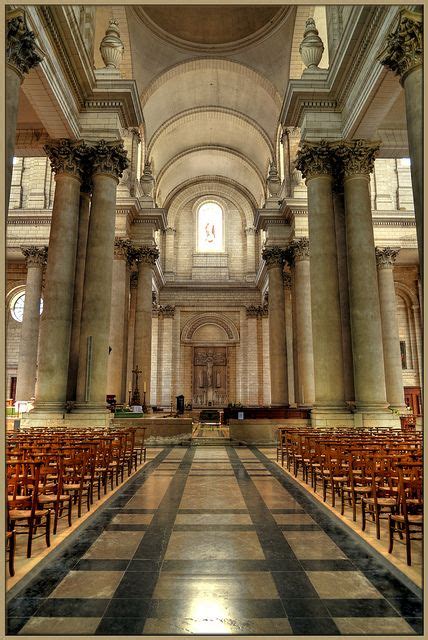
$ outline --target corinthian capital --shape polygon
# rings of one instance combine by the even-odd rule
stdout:
[[[422,14],[403,9],[399,12],[399,22],[395,31],[388,36],[386,46],[379,57],[381,64],[385,65],[396,74],[400,76],[401,83],[409,71],[422,64],[423,44],[423,37]]]
[[[374,161],[380,146],[379,142],[368,142],[364,140],[358,139],[357,140],[343,141],[334,145],[334,148],[337,158],[341,160],[343,172],[345,178],[357,174],[368,175],[373,171]]]
[[[284,250],[278,246],[274,246],[263,249],[262,256],[266,263],[268,270],[272,268],[277,266],[282,267],[285,259]]]
[[[92,170],[93,174],[101,173],[110,175],[118,179],[122,176],[124,170],[128,168],[129,164],[127,157],[127,152],[124,148],[122,141],[110,141],[100,140],[92,147],[90,159],[92,166]]]
[[[161,315],[164,317],[169,318],[173,318],[175,313],[175,305],[166,305],[164,306],[160,305],[157,310],[159,315]]]
[[[319,143],[307,142],[302,143],[297,153],[295,164],[295,166],[302,174],[304,178],[309,179],[321,175],[331,175],[333,170],[332,165],[332,155],[330,146],[328,142],[322,139]]]
[[[45,152],[49,158],[52,170],[56,174],[61,174],[65,173],[76,177],[82,180],[86,169],[85,165],[89,151],[88,147],[83,140],[75,141],[67,139],[59,139],[48,143],[43,147]]]
[[[309,259],[310,255],[310,249],[309,238],[303,237],[304,238],[297,239],[290,244],[290,250],[292,253],[295,261]]]
[[[28,247],[21,247],[21,250],[26,259],[27,267],[36,266],[44,266],[47,261],[48,247],[42,247],[30,246]]]
[[[385,269],[389,268],[392,269],[395,263],[397,257],[399,253],[399,249],[395,249],[391,247],[387,247],[382,249],[376,247],[375,251],[376,253],[376,261],[378,269]]]
[[[114,259],[127,259],[128,252],[132,246],[131,242],[129,240],[121,238],[115,238],[114,247]]]
[[[150,265],[154,266],[159,256],[159,250],[155,247],[145,245],[140,247],[135,250],[135,258],[137,263],[141,263]]]
[[[15,11],[7,21],[6,48],[6,56],[7,62],[15,68],[22,75],[28,72],[42,61],[42,53],[35,43],[35,36],[33,32],[28,29],[24,13],[15,14]]]

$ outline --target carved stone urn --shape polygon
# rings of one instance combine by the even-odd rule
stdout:
[[[281,181],[277,169],[275,162],[271,161],[270,164],[269,171],[267,179],[267,185],[270,193],[272,197],[276,197],[279,193],[281,188]]]
[[[324,47],[323,42],[319,36],[313,18],[308,18],[305,27],[304,37],[300,45],[299,50],[302,60],[306,67],[310,69],[317,69],[323,55]]]
[[[142,175],[140,179],[140,183],[143,193],[147,197],[151,197],[153,192],[155,181],[152,173],[151,164],[149,161],[145,161],[144,170]]]
[[[124,46],[120,38],[120,34],[117,21],[114,19],[109,20],[109,26],[106,31],[106,34],[100,44],[100,50],[103,61],[107,68],[114,69],[118,69],[123,57],[124,50]]]

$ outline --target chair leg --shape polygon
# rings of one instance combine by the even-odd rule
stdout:
[[[12,531],[12,535],[10,539],[9,540],[9,557],[8,561],[9,573],[11,577],[13,577],[15,573],[14,568],[14,559],[16,540],[16,535],[15,531]]]
[[[375,515],[376,531],[376,535],[377,539],[380,539],[380,509],[378,506],[375,510]]]
[[[393,535],[394,535],[395,523],[391,518],[390,514],[388,519],[389,529],[389,544],[388,553],[392,553],[394,540]]]
[[[70,499],[68,501],[68,526],[71,526],[72,522],[72,507],[71,496]]]
[[[411,543],[409,527],[406,522],[405,524],[406,545],[406,553],[407,565],[411,567]]]
[[[356,496],[353,492],[352,495],[352,502],[353,518],[354,523],[356,520]]]
[[[364,531],[366,526],[366,516],[365,503],[363,498],[362,503],[362,531]]]
[[[45,538],[47,547],[50,547],[50,528],[51,516],[51,512],[49,508],[46,515],[46,519]]]
[[[29,518],[28,522],[29,524],[29,528],[27,546],[27,558],[31,558],[32,544],[33,533],[34,527],[34,523],[32,518]]]
[[[59,516],[59,503],[57,500],[54,504],[54,517],[53,534],[55,535],[57,531],[57,528]]]

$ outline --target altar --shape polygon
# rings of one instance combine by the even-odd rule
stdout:
[[[223,346],[216,347],[194,347],[193,372],[193,390],[192,403],[194,408],[205,407],[222,407],[228,404],[227,355],[227,348]]]

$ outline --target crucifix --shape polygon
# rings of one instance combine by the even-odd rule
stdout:
[[[136,365],[135,369],[131,372],[136,375],[135,386],[131,400],[131,404],[134,405],[141,406],[140,393],[139,394],[138,383],[138,377],[142,372],[143,371],[138,368],[138,365]]]

